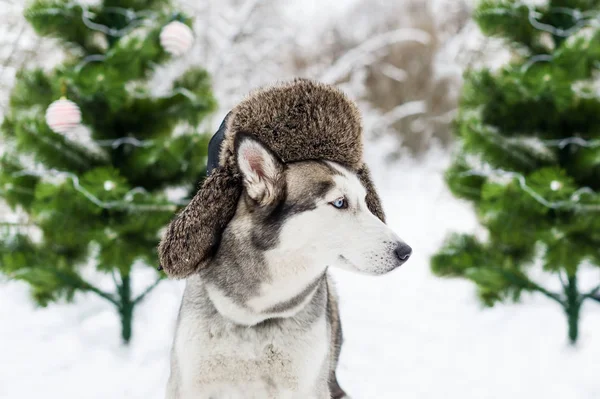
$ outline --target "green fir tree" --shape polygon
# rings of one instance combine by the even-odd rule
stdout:
[[[463,277],[475,283],[483,303],[489,306],[508,300],[518,301],[523,292],[538,292],[561,306],[567,318],[569,341],[574,344],[577,340],[580,309],[587,300],[600,302],[600,285],[582,286],[581,268],[595,268],[600,273],[600,96],[598,79],[600,68],[600,0],[549,0],[543,4],[511,0],[485,0],[478,4],[474,17],[485,35],[503,38],[513,51],[511,61],[497,69],[474,70],[467,72],[455,130],[459,141],[459,147],[452,164],[446,173],[446,181],[454,195],[472,202],[486,234],[480,236],[455,234],[449,237],[443,248],[432,260],[432,270],[437,276]],[[551,290],[532,277],[533,265],[542,265],[544,271],[561,281],[562,289]]]
[[[12,209],[25,216],[19,223],[2,222],[0,229],[0,271],[11,279],[20,280],[30,284],[35,302],[42,306],[61,299],[71,300],[77,292],[91,293],[103,298],[116,308],[121,320],[123,341],[128,344],[132,335],[132,319],[135,306],[161,281],[161,275],[142,293],[133,294],[134,262],[157,268],[156,248],[159,240],[159,232],[193,193],[205,171],[208,137],[197,132],[200,122],[216,107],[207,74],[203,69],[191,69],[181,75],[165,95],[153,95],[149,83],[155,68],[168,62],[171,56],[161,47],[159,37],[162,27],[175,20],[190,26],[189,18],[175,12],[169,0],[105,0],[89,7],[70,0],[36,0],[25,10],[25,16],[38,34],[56,39],[64,46],[66,57],[63,63],[51,70],[40,68],[20,71],[10,97],[10,106],[5,113],[0,136],[6,147],[0,161],[0,196]],[[49,105],[63,96],[80,106],[84,128],[76,131],[81,137],[53,132],[45,121],[45,112]],[[91,266],[94,270],[113,276],[115,290],[103,290],[87,277],[86,268]],[[166,193],[185,193],[177,200]]]

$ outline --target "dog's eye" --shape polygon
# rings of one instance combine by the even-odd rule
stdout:
[[[333,206],[338,209],[345,209],[348,207],[348,203],[345,197],[340,197],[330,203]]]

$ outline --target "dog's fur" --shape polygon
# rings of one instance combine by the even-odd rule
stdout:
[[[216,388],[214,398],[235,397],[235,389],[246,384],[244,397],[251,397],[249,390],[260,396],[284,397],[287,386],[291,397],[326,397],[323,380],[329,379],[329,390],[334,399],[344,395],[336,380],[335,371],[342,338],[337,301],[331,282],[323,273],[328,265],[367,267],[377,264],[377,259],[358,256],[330,259],[314,250],[328,239],[339,238],[331,248],[357,251],[369,243],[359,226],[321,225],[329,219],[316,216],[324,210],[322,195],[329,193],[345,179],[354,194],[367,190],[359,212],[345,212],[346,215],[370,215],[367,209],[384,223],[385,217],[368,169],[362,160],[362,130],[360,116],[354,103],[334,87],[302,79],[253,92],[230,112],[220,131],[218,162],[210,161],[210,173],[188,206],[171,222],[159,246],[160,264],[171,278],[189,278],[180,313],[172,360],[172,374],[169,384],[169,397],[206,397],[206,392]],[[236,145],[246,134],[259,139],[278,165],[277,179],[263,198],[253,199],[247,173],[240,168]],[[305,372],[313,366],[311,360],[323,363],[317,379],[310,382]],[[371,241],[371,250],[387,252]],[[329,335],[329,343],[323,341],[323,327]],[[274,307],[268,310],[262,307],[272,302]],[[299,358],[308,354],[306,364]],[[297,228],[297,237],[288,232]],[[283,276],[273,271],[288,271]],[[230,392],[219,391],[219,385]],[[310,185],[320,181],[321,187]],[[241,367],[229,369],[236,363]],[[380,222],[378,229],[386,229]],[[291,373],[291,381],[284,373]]]
[[[172,278],[185,278],[210,265],[212,257],[217,251],[222,233],[234,215],[242,192],[242,183],[234,152],[234,142],[239,134],[250,134],[266,144],[285,162],[312,160],[329,160],[344,165],[357,174],[367,191],[366,203],[369,209],[384,222],[385,216],[367,167],[362,160],[363,149],[361,119],[356,105],[340,91],[332,86],[301,79],[256,91],[234,108],[227,119],[225,135],[220,154],[219,164],[204,181],[199,191],[188,205],[170,224],[159,246],[159,255],[162,268]]]
[[[277,398],[326,399],[345,395],[334,378],[341,340],[341,331],[335,293],[326,269],[331,266],[372,274],[381,274],[391,271],[409,258],[410,250],[372,211],[367,204],[368,192],[360,178],[360,172],[336,162],[314,160],[285,162],[266,144],[238,131],[234,141],[226,144],[223,151],[230,151],[243,186],[233,217],[225,227],[217,247],[208,264],[188,279],[179,315],[171,362],[171,374],[167,389],[167,399]]]

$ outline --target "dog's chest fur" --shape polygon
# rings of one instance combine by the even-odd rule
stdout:
[[[252,327],[238,325],[224,318],[215,308],[208,295],[206,288],[200,280],[191,278],[188,282],[181,307],[172,359],[172,375],[169,383],[167,399],[196,399],[257,398],[322,399],[329,398],[327,383],[329,364],[329,328],[326,311],[327,285],[324,278],[308,304],[292,318],[268,319]]]

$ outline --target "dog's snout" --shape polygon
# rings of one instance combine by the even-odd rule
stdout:
[[[412,253],[412,248],[408,245],[405,243],[399,243],[394,251],[394,252],[398,258],[402,263],[406,262],[408,260]]]

